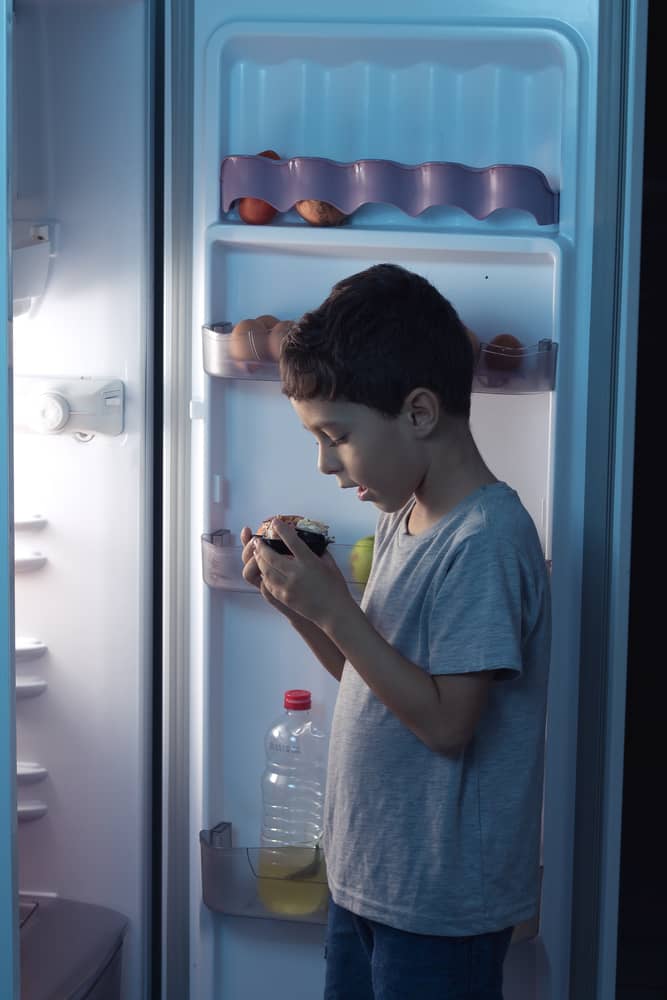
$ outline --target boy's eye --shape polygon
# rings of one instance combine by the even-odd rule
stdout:
[[[334,439],[330,438],[325,434],[323,434],[315,441],[316,447],[324,446],[322,447],[335,447],[347,441],[349,437],[348,432]]]

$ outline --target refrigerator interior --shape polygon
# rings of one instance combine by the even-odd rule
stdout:
[[[147,357],[150,349],[148,80],[146,9],[140,3],[86,4],[16,0],[12,25],[13,67],[14,459],[17,790],[18,804],[18,883],[21,905],[24,996],[28,995],[49,962],[53,947],[31,945],[43,923],[56,914],[48,934],[63,958],[66,948],[79,949],[70,958],[75,967],[84,965],[86,927],[66,933],[67,911],[53,908],[58,900],[90,905],[83,919],[90,928],[98,905],[120,914],[127,922],[123,950],[123,999],[136,1000],[146,995],[149,871],[151,684],[151,524],[150,385]],[[99,385],[99,412],[91,417],[90,397]]]
[[[576,5],[533,5],[504,19],[499,3],[472,3],[464,18],[445,18],[437,5],[417,1],[406,18],[399,5],[340,4],[335,20],[313,19],[303,4],[282,5],[280,19],[266,5],[227,3],[223,19],[214,3],[199,2],[195,8],[192,311],[192,549],[202,545],[202,560],[192,559],[190,731],[190,995],[223,998],[264,994],[308,1000],[321,992],[323,925],[237,916],[232,883],[214,886],[219,913],[203,904],[198,833],[230,822],[234,849],[258,846],[264,733],[288,687],[310,687],[318,717],[327,729],[336,693],[333,683],[285,622],[241,583],[238,532],[275,512],[301,512],[330,524],[343,566],[348,546],[374,530],[375,513],[317,473],[313,444],[282,395],[271,364],[234,365],[213,326],[269,313],[286,320],[319,303],[337,279],[380,261],[393,261],[424,274],[451,300],[466,324],[486,343],[500,332],[512,332],[527,348],[546,340],[558,346],[555,390],[474,392],[471,423],[483,456],[495,474],[515,487],[534,519],[548,560],[553,560],[554,615],[568,627],[556,630],[550,694],[543,841],[543,890],[539,934],[512,946],[506,967],[509,1000],[566,995],[575,749],[579,566],[584,449],[574,434],[586,411],[588,285],[590,243],[591,125],[595,70],[595,13],[575,31],[566,21]],[[266,149],[303,160],[303,177],[318,171],[317,158],[349,163],[369,158],[409,165],[453,161],[481,171],[494,163],[522,165],[541,171],[549,188],[560,195],[558,219],[543,225],[519,203],[478,218],[459,205],[436,204],[413,216],[393,203],[374,203],[367,189],[349,191],[361,204],[343,227],[312,228],[292,210],[281,212],[266,226],[244,225],[233,205],[226,212],[224,158],[255,155]],[[216,577],[207,561],[211,533],[230,531],[218,554],[223,571]],[[234,871],[247,894],[258,894],[252,869]],[[261,179],[245,194],[269,197]],[[217,337],[216,357],[207,356],[207,338]]]

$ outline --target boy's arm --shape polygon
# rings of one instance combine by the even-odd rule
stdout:
[[[340,681],[345,660],[344,655],[336,645],[318,626],[302,616],[290,617],[291,623],[323,666],[336,680]]]
[[[467,674],[431,675],[403,656],[380,636],[357,605],[353,604],[319,623],[324,632],[347,659],[377,697],[424,743],[435,752],[450,754],[460,752],[471,739],[487,702],[492,672],[486,671]]]
[[[459,752],[472,737],[487,700],[491,672],[479,672],[468,674],[431,675],[403,656],[376,631],[349,592],[344,582],[328,576],[320,561],[298,537],[291,526],[278,522],[275,529],[291,550],[294,558],[280,555],[261,543],[254,554],[263,578],[262,590],[319,629],[339,652],[342,664],[346,658],[377,697],[423,742],[434,751],[449,754]]]

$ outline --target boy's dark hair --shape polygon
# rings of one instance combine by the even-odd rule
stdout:
[[[423,277],[394,264],[382,263],[345,278],[334,285],[329,295],[319,307],[303,315],[286,334],[281,347],[280,366],[283,394],[297,400],[320,398],[330,400],[341,399],[371,407],[388,416],[397,416],[409,392],[418,387],[428,388],[437,393],[446,412],[453,416],[469,417],[473,366],[473,350],[465,328],[452,305]]]

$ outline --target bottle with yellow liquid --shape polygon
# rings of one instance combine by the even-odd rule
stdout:
[[[326,769],[327,737],[314,724],[311,717],[311,695],[310,691],[293,689],[285,692],[283,713],[271,725],[265,736],[266,764],[261,781],[263,811],[258,870],[259,894],[268,910],[286,916],[303,916],[314,913],[326,905],[328,894],[323,854],[320,846]]]

